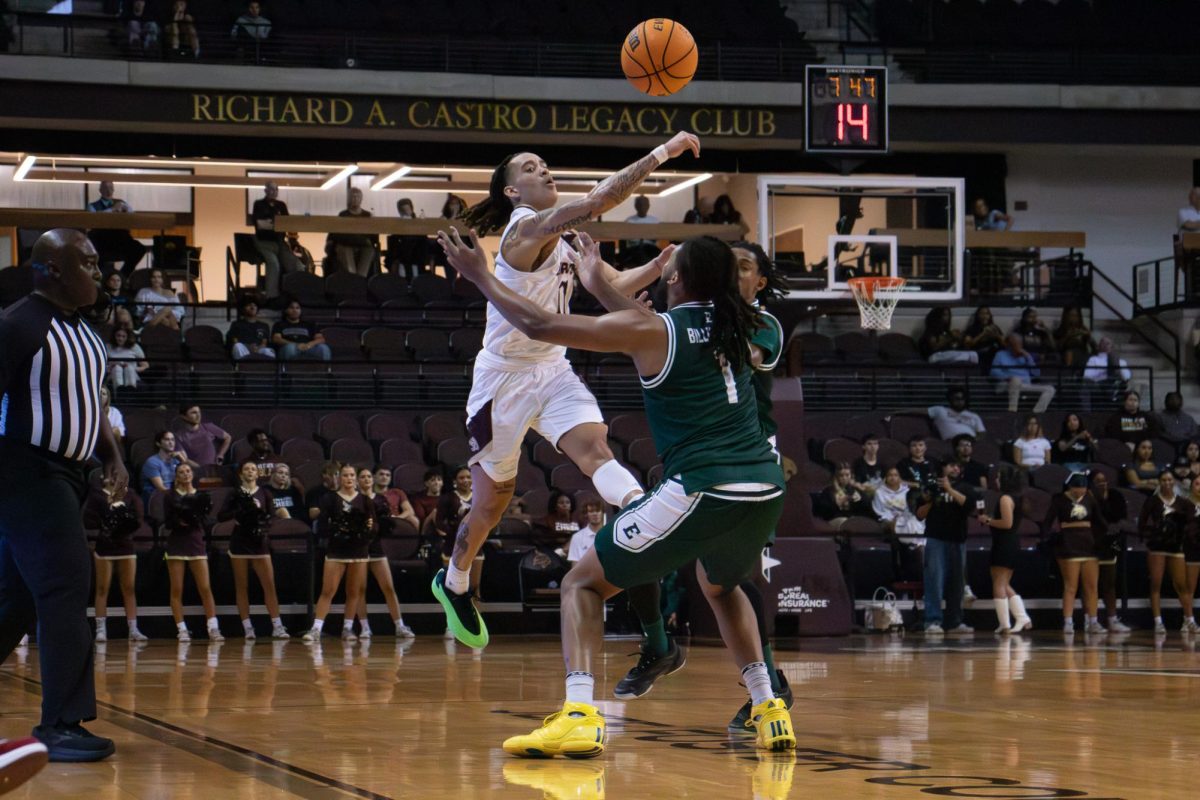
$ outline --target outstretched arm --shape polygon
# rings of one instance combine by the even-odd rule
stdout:
[[[608,312],[627,310],[635,310],[652,315],[653,311],[639,298],[633,298],[619,286],[616,279],[623,274],[614,269],[600,258],[598,244],[585,232],[580,232],[575,241],[575,245],[581,257],[577,266],[577,274],[582,284]],[[662,266],[666,264],[675,246],[671,246],[661,255],[641,270],[653,267],[656,277],[661,274]]]
[[[691,133],[681,131],[664,145],[604,180],[585,196],[527,217],[514,226],[501,243],[501,252],[508,263],[520,268],[529,268],[546,241],[598,216],[620,204],[666,159],[676,157],[689,150],[698,158],[700,151],[699,139]]]
[[[448,233],[440,230],[437,238],[445,253],[449,264],[474,283],[498,312],[516,328],[532,339],[593,352],[621,352],[631,355],[642,375],[656,375],[665,364],[667,353],[667,333],[665,325],[659,318],[631,309],[594,317],[552,313],[512,291],[498,280],[488,268],[487,258],[479,244],[475,231],[470,231],[470,246],[464,243],[453,226]]]

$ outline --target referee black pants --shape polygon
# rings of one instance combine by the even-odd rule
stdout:
[[[92,562],[83,531],[81,507],[86,485],[84,467],[29,447],[0,444],[0,663],[7,659],[36,617],[42,689],[42,725],[94,720],[96,709],[91,632],[87,619]]]

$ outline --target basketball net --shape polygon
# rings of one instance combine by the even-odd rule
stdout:
[[[893,313],[906,283],[905,278],[893,277],[856,277],[848,279],[848,284],[860,311],[860,323],[862,328],[868,330],[890,330]]]

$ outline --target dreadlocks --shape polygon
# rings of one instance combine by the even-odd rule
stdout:
[[[736,373],[748,360],[750,332],[758,326],[756,311],[741,298],[738,289],[736,260],[730,247],[714,237],[705,236],[689,239],[682,244],[675,260],[681,279],[689,294],[698,299],[713,302],[713,319],[711,337],[715,350]]]
[[[752,254],[755,260],[759,275],[767,280],[763,289],[758,292],[756,299],[763,305],[783,299],[788,291],[788,286],[775,264],[767,255],[760,245],[751,242],[739,241],[731,245],[732,248],[744,250]]]
[[[474,228],[481,237],[502,229],[506,224],[514,209],[512,202],[503,192],[508,183],[507,168],[517,153],[505,157],[493,172],[490,183],[488,197],[470,208],[461,215],[462,222],[469,229]]]

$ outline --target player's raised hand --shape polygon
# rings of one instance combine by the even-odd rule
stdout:
[[[468,230],[470,245],[464,243],[456,228],[452,226],[448,234],[445,230],[438,230],[437,240],[446,255],[448,263],[468,279],[474,282],[487,273],[487,257],[479,243],[475,229]]]
[[[663,270],[669,262],[672,255],[679,246],[675,244],[669,244],[649,263],[654,265],[660,276]]]
[[[668,155],[672,158],[676,158],[689,149],[695,157],[699,157],[700,153],[700,142],[699,138],[690,132],[681,131],[665,144]]]
[[[578,231],[573,242],[574,248],[579,253],[580,258],[576,268],[580,275],[580,279],[586,283],[588,279],[606,279],[604,272],[604,263],[600,255],[599,245],[586,232]]]

